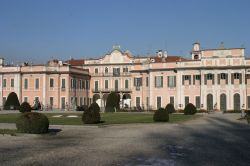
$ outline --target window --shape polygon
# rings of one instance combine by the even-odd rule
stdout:
[[[95,91],[98,91],[98,81],[95,81]]]
[[[108,73],[108,67],[105,68],[105,73]]]
[[[53,88],[54,86],[54,79],[50,79],[50,88]]]
[[[113,68],[113,76],[120,76],[120,68]]]
[[[161,108],[161,96],[157,96],[157,109]]]
[[[84,105],[87,105],[85,96],[84,99]]]
[[[61,82],[61,88],[64,89],[65,89],[65,79],[62,79]]]
[[[191,75],[184,75],[184,80],[189,80],[190,76]]]
[[[105,80],[105,89],[108,89],[108,80]]]
[[[201,78],[201,76],[199,75],[195,75],[195,80],[200,80]]]
[[[238,73],[234,73],[233,77],[235,78],[233,79],[239,79],[240,78],[240,74]]]
[[[170,105],[171,103],[174,107],[174,97],[172,95],[170,98]]]
[[[142,86],[142,77],[138,78],[134,78],[134,86],[138,87]]]
[[[191,84],[191,75],[183,75],[182,78],[182,85],[186,85],[185,81],[189,80],[188,81],[190,86]]]
[[[28,79],[26,77],[24,80],[24,89],[28,89]]]
[[[150,104],[149,97],[146,97],[146,106],[148,110],[150,106]]]
[[[3,87],[6,88],[7,82],[7,80],[5,79],[3,79]]]
[[[149,82],[149,77],[146,77],[146,85],[148,88]]]
[[[125,89],[128,89],[128,80],[125,80]]]
[[[49,103],[52,108],[54,103],[54,98],[52,97],[51,96],[49,101],[51,101]]]
[[[39,79],[37,77],[35,80],[35,89],[39,89]]]
[[[185,96],[185,107],[189,102],[189,96]]]
[[[163,76],[155,76],[155,86],[156,88],[160,88],[163,87]]]
[[[136,97],[136,107],[140,107],[140,97]]]
[[[11,87],[14,87],[14,79],[11,79]]]
[[[220,79],[226,79],[226,74],[225,73],[221,73],[220,75]]]
[[[89,89],[89,80],[86,80],[86,89]]]
[[[95,68],[95,72],[97,75],[98,71],[98,68]]]
[[[176,76],[168,76],[168,87],[176,87]]]
[[[211,74],[207,74],[207,80],[212,80],[213,79],[213,75]]]
[[[66,107],[65,101],[65,97],[61,97],[61,109],[65,109],[66,108],[65,105]]]
[[[76,89],[77,87],[77,80],[75,79],[71,79],[71,87],[72,89]]]
[[[126,66],[124,69],[123,67],[123,72],[126,73],[128,72],[128,68]]]
[[[33,99],[37,102],[39,102],[39,97],[35,97],[35,99]]]
[[[5,97],[3,97],[3,105],[5,105],[7,98]]]
[[[80,97],[80,106],[84,105],[83,104],[83,99],[84,98]]]
[[[28,102],[28,97],[24,97],[23,101],[24,99],[24,102]]]
[[[246,108],[250,109],[250,96],[247,96],[248,107]]]
[[[199,110],[200,106],[200,96],[196,96],[195,99],[196,108],[198,108]]]

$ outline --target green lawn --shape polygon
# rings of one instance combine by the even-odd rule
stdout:
[[[138,123],[153,123],[153,113],[101,113],[101,120],[105,122],[101,124],[119,124]],[[43,113],[49,118],[50,124],[55,125],[82,125],[81,117],[82,113]],[[174,114],[170,114],[170,119],[169,123],[180,123],[184,121],[191,120],[196,118],[200,116],[198,115],[192,115]],[[14,113],[12,114],[0,114],[0,123],[15,123],[16,118],[21,114],[19,113]],[[68,115],[77,115],[80,117],[74,118],[65,117]],[[61,117],[53,117],[51,116],[56,116],[54,115],[64,115]]]

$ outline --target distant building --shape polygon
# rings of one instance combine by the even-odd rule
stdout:
[[[57,60],[53,60],[44,65],[40,64],[33,65],[26,63],[20,66],[5,66],[3,59],[1,59],[0,68],[0,105],[4,105],[9,93],[14,91],[18,97],[20,102],[28,101],[32,106],[35,100],[39,100],[42,104],[45,109],[73,109],[77,105],[82,105],[88,103],[90,99],[88,95],[89,93],[89,84],[90,76],[86,70],[77,68]]]
[[[140,107],[145,110],[154,109],[165,107],[168,103],[172,103],[176,109],[183,109],[189,103],[193,103],[198,109],[213,110],[231,110],[250,109],[250,59],[245,58],[244,48],[224,48],[223,44],[219,48],[213,49],[201,49],[200,45],[197,41],[193,46],[191,53],[191,58],[187,59],[180,56],[171,56],[165,51],[161,50],[157,51],[156,55],[140,57],[132,56],[128,50],[124,52],[120,50],[120,46],[114,46],[111,52],[98,59],[82,59],[78,60],[72,59],[60,65],[60,63],[44,65],[30,66],[10,67],[4,66],[2,61],[0,68],[0,79],[4,83],[0,85],[1,93],[1,99],[0,104],[2,104],[10,91],[15,91],[22,100],[33,101],[36,96],[45,104],[51,104],[50,99],[53,96],[53,106],[56,108],[64,108],[62,104],[62,98],[65,97],[65,103],[78,105],[91,103],[96,101],[100,107],[104,107],[106,102],[107,97],[110,92],[116,92],[120,95],[121,101],[120,103],[121,107]],[[40,80],[40,91],[34,90],[36,77]],[[65,87],[67,90],[63,92],[60,88],[63,76],[66,81]],[[50,78],[54,79],[56,89],[49,86]],[[25,89],[24,82],[26,78],[30,87],[29,92]],[[90,87],[86,88],[88,80]],[[46,87],[42,86],[46,81]],[[81,89],[81,80],[83,88]],[[14,86],[12,83],[14,78]],[[73,80],[76,79],[76,84]]]

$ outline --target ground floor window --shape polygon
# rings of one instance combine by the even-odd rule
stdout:
[[[83,99],[84,98],[80,97],[80,106],[84,105],[83,104]]]
[[[146,97],[146,106],[148,110],[150,105],[149,98],[149,97]]]
[[[161,108],[161,96],[157,96],[157,109]]]
[[[237,92],[235,95],[234,93],[234,110],[240,110],[241,109],[240,106],[240,96]]]
[[[3,97],[3,107],[5,104],[7,99],[5,98],[7,97]]]
[[[200,107],[200,96],[196,96],[195,99],[195,104],[197,109],[201,108]]]
[[[189,105],[189,96],[185,96],[185,107],[188,103]]]
[[[24,97],[23,101],[26,102],[28,102],[28,97]]]
[[[174,107],[174,97],[172,95],[170,98],[170,105],[171,103]]]
[[[248,109],[250,109],[250,96],[247,96]]]
[[[65,97],[61,97],[61,109],[65,109]]]
[[[136,97],[136,107],[140,107],[140,97]]]
[[[53,108],[54,100],[53,96],[52,98],[51,96],[49,101],[51,101],[49,103],[51,108]]]

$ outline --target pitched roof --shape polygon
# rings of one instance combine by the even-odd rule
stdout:
[[[73,66],[81,66],[85,64],[85,63],[84,59],[69,59],[71,60],[67,60],[66,63],[68,63]]]

